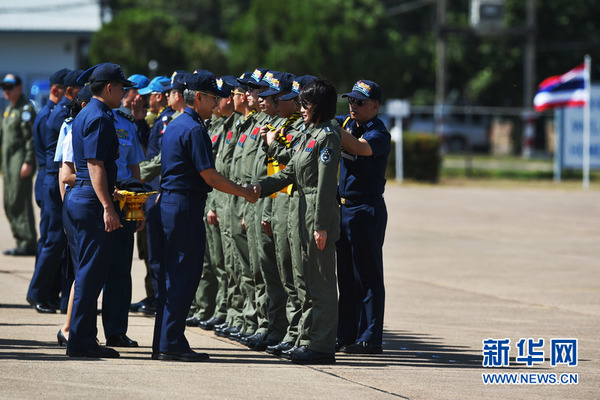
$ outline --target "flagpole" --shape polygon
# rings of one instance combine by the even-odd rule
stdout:
[[[590,107],[591,93],[591,79],[590,75],[591,67],[591,59],[590,55],[586,55],[584,59],[584,95],[585,101],[583,113],[584,115],[583,150],[583,188],[588,190],[590,183],[590,127],[591,111]]]

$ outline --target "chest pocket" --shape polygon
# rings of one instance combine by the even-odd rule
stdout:
[[[120,146],[125,146],[129,147],[133,145],[129,135],[129,132],[123,129],[116,129],[116,131]]]

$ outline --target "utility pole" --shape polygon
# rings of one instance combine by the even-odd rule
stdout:
[[[536,33],[536,14],[535,10],[536,4],[536,0],[527,0],[526,5],[526,39],[524,51],[523,74],[523,120],[524,124],[522,153],[523,157],[528,158],[532,155],[532,151],[535,137],[535,114],[532,109],[534,91],[536,51],[535,47]]]
[[[437,11],[436,26],[437,30],[436,51],[436,60],[437,64],[436,73],[436,93],[435,122],[436,132],[441,138],[443,123],[443,110],[445,102],[446,86],[446,35],[445,31],[446,23],[447,0],[437,0]]]

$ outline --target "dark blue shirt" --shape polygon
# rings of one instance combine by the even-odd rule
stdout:
[[[150,133],[147,145],[146,158],[148,160],[152,159],[161,152],[162,146],[162,141],[163,135],[167,126],[172,119],[172,115],[176,112],[170,107],[166,107],[166,108],[162,110],[155,121]]]
[[[200,117],[192,108],[187,107],[184,112],[170,123],[164,134],[163,140],[161,176],[161,190],[186,190],[207,193],[213,190],[202,178],[199,172],[211,168],[215,168],[212,153],[212,145],[207,130]]]
[[[340,160],[339,196],[344,198],[360,200],[366,200],[380,196],[384,193],[386,180],[385,175],[388,159],[391,148],[391,136],[382,121],[376,117],[359,127],[354,120],[349,119],[349,115],[335,117],[339,124],[357,138],[362,138],[368,142],[373,152],[372,156],[361,156],[353,155],[343,151]]]
[[[33,125],[34,133],[33,132],[34,146],[39,169],[45,168],[46,162],[46,141],[45,141],[47,126],[47,120],[52,110],[57,105],[53,101],[49,100],[37,115]]]
[[[74,159],[77,172],[76,174],[77,180],[84,180],[89,181],[90,177],[87,162],[88,159],[96,159],[104,162],[107,177],[109,194],[112,194],[116,182],[117,172],[116,160],[118,157],[119,143],[114,124],[114,117],[112,111],[107,105],[95,98],[92,98],[89,104],[78,114],[73,123],[72,135]]]
[[[68,117],[70,100],[65,95],[62,100],[53,109],[48,118],[45,139],[45,155],[46,159],[45,163],[46,167],[46,173],[58,173],[60,164],[55,162],[54,161],[60,128],[67,117]]]

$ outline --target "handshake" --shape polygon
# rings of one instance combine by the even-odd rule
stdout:
[[[260,197],[261,193],[261,186],[258,182],[254,184],[250,184],[243,188],[244,191],[243,196],[248,202],[253,203],[257,202]]]

